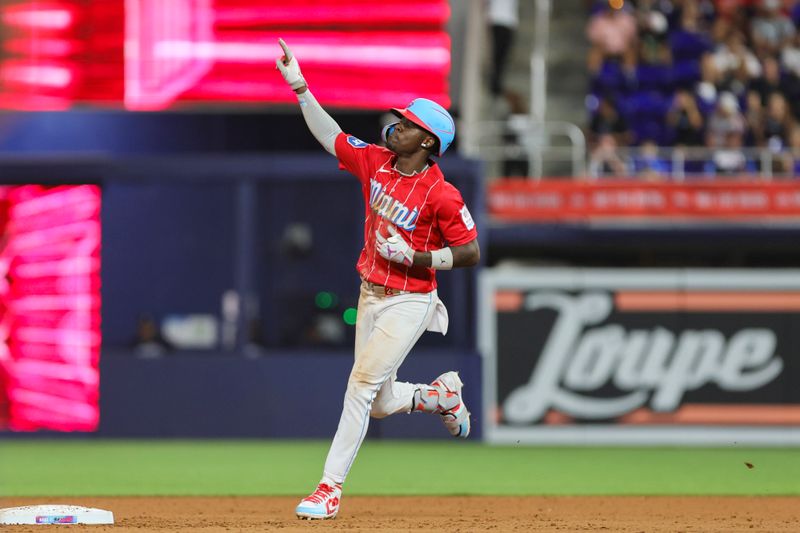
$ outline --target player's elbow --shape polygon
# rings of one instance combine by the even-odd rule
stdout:
[[[458,259],[455,263],[455,266],[462,267],[469,267],[476,266],[480,261],[480,249],[477,240],[473,240],[473,241],[465,245],[458,247]]]
[[[480,255],[480,250],[476,243],[474,250],[469,256],[466,266],[471,267],[478,265],[480,261],[481,253]]]

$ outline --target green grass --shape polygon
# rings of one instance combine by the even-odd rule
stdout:
[[[493,447],[469,442],[403,442],[367,441],[363,447],[347,482],[347,494],[617,495],[800,495],[800,449],[750,448],[675,448]],[[0,440],[0,496],[155,495],[299,495],[308,492],[319,478],[329,443],[314,441],[180,441]]]

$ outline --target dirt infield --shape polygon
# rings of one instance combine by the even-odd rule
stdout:
[[[293,497],[196,497],[0,498],[0,507],[49,503],[66,503],[107,509],[115,512],[115,526],[69,526],[70,531],[112,532],[175,531],[226,532],[243,530],[288,532],[320,530],[401,531],[438,530],[456,532],[479,531],[599,531],[650,532],[655,531],[684,532],[779,531],[797,531],[800,526],[800,497],[627,497],[431,497],[349,497],[345,495],[339,517],[328,521],[300,521],[292,513],[298,499]],[[10,526],[3,531],[42,533],[42,526]]]

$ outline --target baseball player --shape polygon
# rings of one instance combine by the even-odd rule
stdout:
[[[369,417],[381,418],[397,413],[421,412],[437,414],[454,437],[466,438],[470,431],[470,414],[461,398],[462,382],[455,371],[443,373],[429,385],[396,381],[398,369],[415,343],[425,330],[446,333],[448,322],[446,307],[437,297],[435,271],[477,265],[480,255],[475,225],[459,192],[445,180],[432,155],[441,156],[452,142],[455,132],[454,122],[448,112],[435,102],[422,98],[412,101],[405,109],[391,109],[399,121],[383,130],[386,148],[364,142],[343,132],[336,122],[326,113],[309,90],[296,59],[284,41],[279,40],[284,55],[276,61],[276,66],[297,96],[303,116],[311,132],[326,150],[338,159],[340,168],[354,174],[360,182],[365,202],[364,245],[357,263],[357,270],[362,280],[357,313],[354,366],[349,377],[340,421],[325,463],[322,479],[313,493],[302,500],[296,509],[297,517],[311,519],[334,519],[339,509],[343,484],[367,431]]]

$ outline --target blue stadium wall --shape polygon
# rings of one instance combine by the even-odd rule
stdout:
[[[363,238],[363,202],[358,181],[338,169],[335,159],[320,151],[313,153],[274,155],[103,156],[83,153],[54,157],[16,155],[0,160],[0,174],[4,183],[99,183],[103,189],[102,290],[101,422],[97,437],[331,437],[336,429],[348,373],[352,365],[353,326],[348,326],[346,339],[332,346],[294,337],[303,328],[297,316],[308,318],[314,294],[323,290],[338,293],[343,307],[357,303],[359,280],[354,266]],[[480,406],[480,358],[475,347],[475,268],[442,274],[439,291],[451,314],[449,335],[427,333],[401,368],[399,379],[426,383],[448,369],[459,369],[467,383],[466,400]],[[221,315],[221,295],[229,289],[250,295],[259,302],[260,346],[254,353],[250,345],[248,325],[240,322],[235,346],[194,352],[176,351],[155,359],[137,357],[134,348],[137,318],[144,312],[161,321],[165,316],[195,313]],[[390,438],[450,438],[437,418],[409,415],[374,422],[369,434]],[[482,203],[481,166],[453,155],[441,161],[446,176],[460,189],[481,224]],[[287,253],[283,240],[289,224],[302,224],[311,230],[313,247],[302,255]]]

